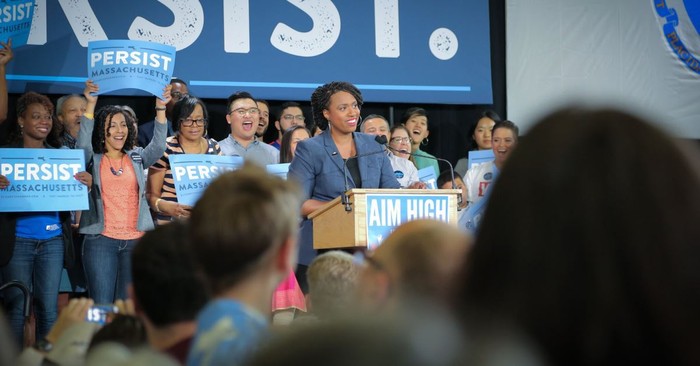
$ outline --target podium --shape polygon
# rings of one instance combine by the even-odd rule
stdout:
[[[307,216],[313,221],[313,237],[314,249],[334,249],[355,247],[372,249],[382,242],[391,232],[396,227],[407,221],[422,218],[430,218],[456,225],[458,220],[457,208],[459,196],[462,190],[454,189],[436,189],[432,190],[418,189],[352,189],[347,192],[350,211],[346,211],[346,205],[341,202],[341,197],[336,198]]]

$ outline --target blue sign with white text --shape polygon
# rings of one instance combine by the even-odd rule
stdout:
[[[150,42],[123,40],[114,41],[91,41],[88,45],[88,77],[100,87],[100,94],[123,89],[140,89],[156,96],[161,96],[164,87],[170,83],[175,63],[175,47]]]
[[[0,6],[0,41],[5,42],[12,38],[12,47],[15,48],[26,45],[32,26],[32,20],[34,12],[35,0],[4,0]]]
[[[426,184],[426,189],[437,189],[437,177],[435,174],[435,169],[431,166],[429,166],[418,170],[418,175],[420,181]]]
[[[170,154],[169,158],[178,201],[181,204],[193,206],[216,176],[225,172],[235,170],[239,168],[243,165],[243,158],[238,156],[227,156],[200,154]]]
[[[367,194],[367,213],[366,217],[367,239],[367,247],[371,250],[377,246],[397,227],[403,223],[420,218],[429,218],[445,222],[449,222],[450,214],[449,216],[448,195],[399,195]]]
[[[311,93],[319,85],[335,80],[348,81],[357,84],[367,102],[439,103],[450,104],[492,104],[489,10],[488,0],[448,0],[420,1],[374,0],[370,1],[280,0],[143,1],[136,0],[106,1],[73,0],[69,1],[39,0],[28,46],[16,51],[15,61],[8,65],[9,90],[15,93],[24,92],[28,84],[38,92],[59,94],[82,91],[85,78],[87,45],[91,41],[127,39],[154,42],[175,47],[178,60],[174,75],[188,82],[191,93],[204,98],[225,98],[235,91],[246,90],[259,99],[308,101]]]
[[[75,211],[88,209],[88,188],[73,177],[76,173],[85,171],[84,154],[82,150],[56,149],[2,148],[0,152],[0,174],[6,177],[11,184],[4,189],[0,189],[0,211],[7,212]]]
[[[286,180],[288,174],[290,163],[282,163],[278,164],[268,164],[266,167],[267,172],[273,175],[275,175],[281,178]]]
[[[468,156],[468,169],[472,169],[476,165],[488,162],[493,161],[495,157],[493,150],[489,149],[490,150],[477,150],[469,151]]]

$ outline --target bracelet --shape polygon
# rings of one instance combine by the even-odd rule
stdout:
[[[162,212],[159,207],[159,202],[163,199],[159,198],[155,201],[154,209],[155,208],[156,213],[162,213]]]
[[[92,113],[87,113],[87,112],[83,114],[87,119],[94,119],[94,114]]]
[[[155,107],[155,110],[158,111],[165,111],[166,109],[166,107]]]

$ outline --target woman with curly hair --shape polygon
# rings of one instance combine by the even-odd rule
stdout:
[[[165,110],[170,97],[170,86],[165,87],[162,99],[155,98],[156,121],[153,138],[146,148],[135,147],[133,116],[121,107],[112,105],[104,106],[93,116],[98,97],[91,94],[100,89],[89,79],[83,92],[88,102],[86,111],[81,121],[77,147],[84,149],[87,161],[92,165],[94,182],[90,197],[90,209],[81,216],[80,233],[85,235],[83,247],[83,261],[89,293],[96,303],[110,303],[117,299],[126,299],[126,289],[131,280],[130,257],[134,245],[144,232],[154,228],[145,194],[146,186],[144,168],[153,164],[163,155],[167,128]]]
[[[312,113],[315,123],[326,132],[299,143],[289,169],[289,177],[300,183],[305,198],[301,210],[302,216],[305,217],[328,202],[344,193],[344,188],[400,188],[389,160],[382,146],[375,141],[374,136],[355,132],[361,119],[360,110],[363,101],[361,93],[353,84],[335,81],[318,87],[311,96]],[[302,222],[298,273],[303,272],[316,255],[312,243],[312,222],[307,219]],[[300,276],[299,281],[304,289],[304,277]]]
[[[4,281],[16,280],[22,282],[30,288],[34,298],[34,309],[37,321],[36,338],[43,339],[48,333],[57,318],[57,299],[62,268],[73,265],[73,244],[71,230],[71,215],[69,211],[53,212],[0,212],[0,267]],[[35,149],[56,148],[60,146],[53,117],[54,107],[48,97],[34,92],[27,92],[19,98],[16,105],[17,115],[16,125],[12,126],[16,131],[12,144],[4,147],[13,148],[31,148]],[[16,338],[22,345],[25,319],[23,314],[24,296],[19,289],[13,288],[4,292],[9,322]],[[91,185],[91,177],[86,171],[75,174],[76,179],[87,186]],[[0,174],[0,189],[6,188],[12,183],[4,176]]]

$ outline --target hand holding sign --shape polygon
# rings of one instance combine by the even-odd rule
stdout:
[[[3,67],[7,65],[13,58],[14,56],[12,48],[12,41],[10,38],[7,43],[0,41],[0,46],[2,46],[2,49],[0,49],[0,66]]]
[[[87,187],[88,187],[88,191],[92,187],[93,179],[92,175],[86,171],[81,171],[83,172],[75,173],[74,178]]]
[[[4,175],[0,175],[0,189],[4,189],[9,186],[10,183],[8,179]]]
[[[161,108],[165,108],[172,98],[171,93],[172,86],[173,85],[169,84],[163,88],[163,92],[161,96],[162,97],[157,98],[156,101],[156,110],[159,111],[164,109]]]
[[[88,42],[88,77],[101,85],[103,93],[122,89],[140,89],[154,95],[159,95],[162,87],[168,85],[172,76],[174,67],[176,50],[173,46],[150,42],[130,40],[104,40]]]
[[[96,103],[98,98],[97,95],[99,92],[99,86],[92,81],[92,80],[89,79],[85,81],[86,86],[83,93],[88,103],[89,104],[93,104],[93,108]],[[92,113],[88,111],[87,113]]]

